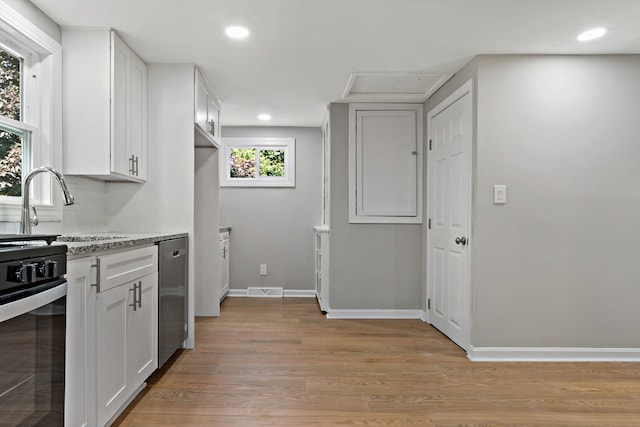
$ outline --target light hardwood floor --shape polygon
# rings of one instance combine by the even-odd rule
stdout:
[[[320,313],[314,298],[272,299],[227,298],[221,306],[221,318],[197,318],[196,323],[196,349],[180,352],[149,379],[149,386],[116,422],[116,426],[305,426],[628,426],[640,427],[640,363],[470,363],[463,351],[432,327],[418,320],[328,320]]]

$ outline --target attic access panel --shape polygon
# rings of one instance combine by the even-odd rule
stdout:
[[[347,84],[343,97],[346,101],[357,102],[423,102],[449,79],[454,74],[446,73],[381,73],[360,72],[352,73]]]

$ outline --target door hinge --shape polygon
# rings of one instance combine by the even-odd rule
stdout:
[[[432,148],[432,141],[433,140],[429,139],[429,149],[431,152]]]
[[[429,311],[431,307],[431,302],[430,297],[427,301],[427,307]]]
[[[431,220],[429,217],[428,222],[428,229],[431,229]]]

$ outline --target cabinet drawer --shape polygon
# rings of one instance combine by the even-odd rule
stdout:
[[[98,292],[102,292],[130,281],[138,279],[150,273],[157,272],[158,268],[157,246],[152,246],[101,256],[98,257]]]

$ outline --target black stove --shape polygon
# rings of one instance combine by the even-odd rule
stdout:
[[[64,426],[65,367],[67,286],[65,276],[67,245],[51,245],[57,236],[45,235],[0,235],[0,344],[3,348],[0,352],[0,426]]]
[[[21,287],[26,288],[37,286],[42,283],[60,278],[66,273],[66,245],[50,245],[58,235],[0,235],[0,296]]]
[[[23,242],[30,241],[28,242],[42,241],[46,242],[48,246],[60,236],[59,234],[0,234],[0,243],[7,242],[12,242],[10,243],[19,242]]]

